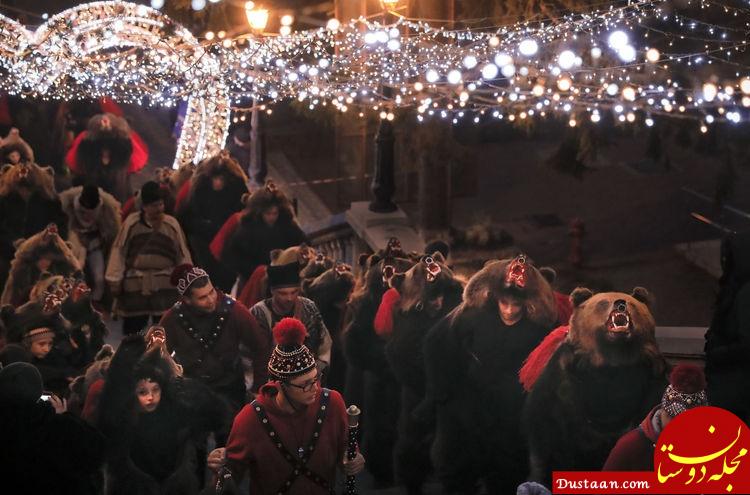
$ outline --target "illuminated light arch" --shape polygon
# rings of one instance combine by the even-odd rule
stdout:
[[[230,112],[229,97],[226,85],[222,83],[219,64],[215,58],[207,54],[196,38],[184,27],[158,11],[147,6],[126,2],[107,1],[83,4],[56,14],[33,32],[15,21],[0,14],[0,89],[10,94],[45,99],[67,100],[85,97],[93,99],[108,96],[121,102],[155,106],[173,106],[182,101],[187,102],[173,168],[188,162],[196,163],[221,149],[226,141]]]

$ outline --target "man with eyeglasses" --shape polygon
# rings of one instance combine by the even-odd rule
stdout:
[[[320,372],[316,365],[316,359],[304,343],[307,331],[303,323],[293,318],[284,318],[273,327],[273,335],[277,344],[268,363],[269,382],[263,386],[255,400],[244,408],[236,417],[225,449],[216,449],[209,456],[207,465],[215,471],[223,470],[222,480],[227,471],[237,484],[247,470],[250,477],[250,494],[330,494],[335,483],[337,467],[347,475],[355,475],[363,469],[365,461],[359,452],[352,461],[346,459],[348,440],[348,423],[345,405],[340,393],[320,387]]]

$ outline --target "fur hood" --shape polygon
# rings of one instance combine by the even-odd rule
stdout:
[[[1,304],[10,304],[14,298],[29,290],[38,282],[40,275],[35,265],[41,251],[52,251],[52,264],[50,268],[51,273],[68,276],[80,269],[78,262],[70,248],[59,235],[56,228],[53,223],[44,230],[23,241],[17,248],[12,262],[9,276],[2,294]]]
[[[21,138],[19,130],[13,127],[5,138],[0,138],[0,157],[5,158],[11,151],[18,151],[21,155],[22,161],[29,162],[34,162],[34,154],[32,149],[26,141]]]
[[[19,177],[26,175],[29,181],[37,192],[46,199],[53,200],[58,197],[54,183],[54,170],[50,167],[42,167],[34,163],[26,163],[17,165],[5,164],[0,171],[0,196],[5,196],[17,190],[19,186]]]
[[[102,188],[98,188],[100,200],[97,224],[102,237],[110,242],[114,240],[119,230],[121,222],[121,207],[120,202],[116,200],[114,196],[106,192]],[[83,185],[64,190],[59,196],[62,206],[63,211],[67,216],[69,220],[69,232],[74,231],[75,213],[75,204],[83,189]]]
[[[464,290],[462,308],[482,308],[489,304],[491,298],[504,290],[509,290],[509,278],[513,276],[510,272],[517,269],[522,274],[523,280],[522,285],[511,283],[519,291],[525,294],[525,306],[528,317],[536,323],[544,326],[553,327],[558,318],[557,311],[553,290],[546,278],[524,254],[511,259],[497,260],[488,261],[482,269],[471,277]]]
[[[243,185],[247,183],[247,177],[241,167],[229,154],[226,150],[222,150],[221,152],[201,162],[197,167],[192,175],[191,182],[191,193],[204,182],[217,175],[224,174],[228,176],[228,178],[237,180]]]

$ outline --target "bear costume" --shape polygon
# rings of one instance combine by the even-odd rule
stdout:
[[[103,113],[91,117],[86,130],[78,135],[66,155],[66,163],[75,176],[74,185],[94,184],[112,195],[123,204],[132,195],[128,176],[139,171],[145,166],[148,159],[148,148],[137,133],[132,130],[125,119],[112,113]]]
[[[211,255],[209,245],[229,217],[243,209],[243,196],[248,193],[246,176],[236,161],[230,157],[225,150],[200,163],[191,179],[183,184],[182,189],[187,189],[187,194],[179,194],[180,200],[176,206],[176,215],[186,234],[194,256],[194,261],[208,272],[214,284],[226,293],[230,292],[237,274],[226,268]]]
[[[226,404],[203,383],[180,376],[178,368],[161,345],[149,341],[148,350],[141,335],[126,338],[111,361],[98,407],[97,426],[107,438],[107,494],[155,494],[178,493],[188,495],[197,495],[201,488],[199,476],[205,457],[204,446],[209,432],[227,428],[229,416]],[[137,385],[142,379],[159,384],[162,392],[156,410],[146,411],[138,406]]]
[[[649,307],[649,294],[644,288],[635,288],[631,294],[614,292],[594,294],[589,289],[577,288],[570,294],[574,308],[569,330],[552,355],[536,381],[525,384],[530,390],[525,406],[523,418],[529,439],[531,479],[549,485],[553,470],[600,470],[619,437],[638,424],[653,406],[658,403],[666,385],[666,362],[660,353],[655,338],[655,323]]]
[[[219,231],[212,244],[212,252],[220,255],[218,259],[240,279],[240,288],[244,285],[258,266],[270,264],[270,253],[276,249],[284,249],[307,242],[306,236],[297,223],[291,201],[270,180],[264,187],[252,193],[246,200],[244,210],[230,217]],[[264,218],[264,214],[275,209],[279,213],[269,224]]]
[[[425,404],[421,411],[417,411],[425,396],[425,379],[423,342],[430,329],[461,303],[463,284],[446,265],[442,254],[437,251],[430,256],[425,256],[405,273],[396,274],[391,281],[392,288],[384,294],[374,322],[375,331],[386,340],[385,353],[391,369],[400,387],[400,402],[401,408],[398,421],[398,437],[394,454],[396,481],[405,486],[408,494],[420,494],[423,483],[431,470],[429,452],[433,437],[434,417],[432,404]]]
[[[526,356],[537,346],[557,322],[557,312],[553,292],[548,282],[525,255],[509,259],[490,261],[469,280],[463,294],[463,302],[429,332],[424,343],[426,382],[426,400],[434,402],[436,409],[436,427],[432,453],[432,459],[438,478],[447,493],[477,493],[479,481],[484,481],[488,493],[514,493],[518,484],[526,479],[527,457],[524,439],[520,431],[520,418],[524,395],[517,378],[517,372]],[[502,310],[507,301],[512,301],[516,310],[510,321]]]
[[[387,486],[393,483],[393,451],[397,437],[397,426],[393,419],[398,417],[399,405],[399,388],[385,357],[384,342],[375,332],[374,319],[383,294],[389,287],[389,282],[396,273],[406,272],[414,263],[401,248],[400,242],[396,239],[390,239],[385,249],[369,256],[366,263],[367,271],[360,283],[353,291],[348,309],[351,316],[343,335],[344,351],[347,361],[347,401],[363,405],[362,429],[363,433],[362,450],[368,461],[368,469],[373,475],[377,484]]]
[[[10,304],[17,307],[27,302],[32,289],[43,274],[69,276],[81,269],[78,262],[70,248],[62,239],[55,224],[49,224],[47,228],[22,242],[18,247],[11,265],[10,273],[0,299],[0,304]]]
[[[332,339],[331,356],[331,365],[327,372],[326,385],[335,390],[344,390],[346,383],[346,363],[342,346],[342,330],[345,306],[356,283],[349,264],[337,263],[314,278],[302,278],[302,291],[304,296],[312,300],[318,308],[325,324],[329,330]],[[308,267],[302,269],[300,273],[315,273],[315,270],[306,270],[312,265],[324,265],[328,263],[309,262]]]
[[[15,165],[5,164],[0,171],[0,286],[4,286],[16,247],[22,241],[43,230],[51,223],[56,224],[64,238],[67,232],[67,221],[54,187],[54,171],[49,167],[41,167],[33,163],[20,163]]]
[[[12,165],[16,165],[20,163],[34,163],[34,154],[32,149],[25,140],[21,138],[18,128],[11,128],[8,135],[4,138],[0,138],[0,165],[8,164]]]
[[[71,277],[65,277],[58,275],[48,276],[40,280],[31,291],[30,300],[36,302],[43,301],[48,295],[53,294],[60,300],[60,314],[66,323],[66,329],[75,351],[75,359],[71,361],[71,365],[82,371],[90,365],[105,344],[104,340],[108,330],[100,313],[93,308],[92,303],[91,290],[83,279],[76,274]]]

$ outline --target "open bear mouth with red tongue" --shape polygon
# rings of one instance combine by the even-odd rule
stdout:
[[[631,331],[631,318],[627,311],[622,311],[615,309],[610,314],[607,320],[606,325],[607,331],[611,334],[629,334]]]

